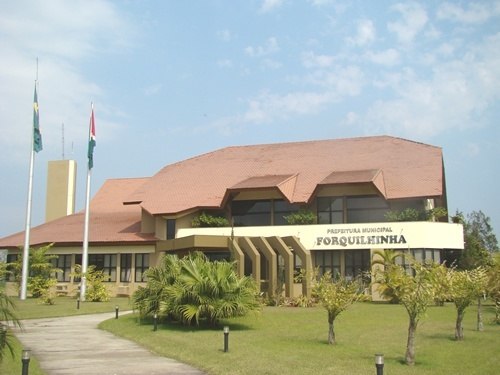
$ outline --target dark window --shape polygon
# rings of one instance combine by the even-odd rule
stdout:
[[[352,196],[346,198],[347,218],[347,223],[359,223],[382,222],[386,222],[385,215],[389,208],[387,203],[383,198],[376,196]]]
[[[120,282],[129,282],[131,281],[132,261],[132,254],[121,254],[120,257]]]
[[[319,271],[319,276],[320,276],[328,272],[330,272],[333,277],[337,277],[341,275],[340,260],[341,255],[341,251],[323,250],[325,251],[314,251],[314,257],[315,267],[317,267]]]
[[[149,268],[149,254],[145,253],[141,254],[136,254],[135,257],[135,281],[138,282],[146,282],[147,280],[145,273]]]
[[[14,271],[14,267],[11,265],[7,265],[7,266],[6,270],[9,271],[9,272],[6,277],[6,281],[15,281],[15,276],[12,272]],[[18,259],[19,255],[17,254],[8,254],[7,257],[7,264],[11,263],[15,263]]]
[[[351,279],[355,277],[360,276],[365,272],[370,270],[370,250],[346,250],[345,253],[345,279]]]
[[[317,206],[318,224],[332,224],[343,223],[343,197],[317,197]]]
[[[166,238],[167,240],[176,238],[175,237],[176,229],[176,220],[174,219],[167,219],[166,224],[167,225],[166,232]]]
[[[89,254],[89,258],[88,262],[89,266],[94,265],[96,270],[102,271],[104,275],[108,277],[105,281],[116,282],[116,254]]]
[[[215,251],[206,251],[208,252],[204,252],[204,254],[208,259],[210,261],[230,261],[230,253],[227,251],[223,251],[219,252]]]
[[[233,201],[231,208],[233,220],[235,226],[267,226],[271,225],[271,200],[260,200],[258,201]]]
[[[299,206],[288,202],[283,200],[274,200],[273,203],[274,210],[273,221],[273,225],[286,225],[287,223],[284,217],[299,211]]]
[[[55,268],[57,268],[62,272],[56,272],[54,276],[55,276],[58,282],[69,282],[70,280],[71,268],[71,259],[72,255],[70,254],[67,254],[63,255],[59,255],[55,258],[51,260],[52,264]]]

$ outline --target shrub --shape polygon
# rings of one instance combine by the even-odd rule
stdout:
[[[308,210],[300,210],[297,212],[289,214],[291,215],[284,216],[284,218],[289,225],[305,225],[314,224],[316,221],[316,216],[312,211]]]
[[[229,225],[229,220],[222,216],[216,216],[208,214],[204,212],[203,213],[196,217],[192,220],[192,227],[198,228],[199,227],[228,227]]]

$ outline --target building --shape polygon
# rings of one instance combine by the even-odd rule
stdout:
[[[463,230],[460,224],[449,223],[447,217],[413,222],[388,222],[387,214],[411,209],[415,212],[425,212],[438,207],[447,208],[446,186],[442,150],[438,147],[388,136],[228,147],[166,166],[150,178],[108,180],[92,199],[90,207],[89,262],[110,276],[109,287],[117,294],[129,295],[145,281],[144,272],[165,253],[186,254],[194,250],[203,251],[210,259],[235,259],[240,275],[251,275],[260,283],[262,292],[273,296],[278,290],[288,296],[309,295],[311,286],[305,277],[299,284],[294,277],[300,269],[327,271],[350,278],[369,270],[371,255],[374,249],[394,249],[410,253],[419,260],[450,261],[463,249]],[[84,214],[80,212],[53,220],[31,229],[31,247],[54,243],[52,251],[59,256],[56,265],[64,271],[59,276],[59,290],[73,295],[78,287],[70,275],[73,266],[81,262]],[[0,249],[7,249],[11,260],[19,254],[25,236],[23,232],[0,239]],[[224,217],[227,221],[224,227],[197,227],[192,224],[202,213],[214,217]],[[286,218],[292,213],[313,213],[316,219],[312,225],[289,225]]]

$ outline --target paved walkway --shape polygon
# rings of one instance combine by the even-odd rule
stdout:
[[[106,313],[104,314],[83,315],[71,317],[38,319],[22,321],[24,331],[17,331],[16,336],[21,342],[24,348],[29,348],[39,362],[42,369],[49,375],[157,375],[161,374],[184,375],[203,375],[203,372],[174,360],[152,354],[151,352],[128,340],[117,337],[110,333],[96,328],[101,321],[115,317],[114,313]]]

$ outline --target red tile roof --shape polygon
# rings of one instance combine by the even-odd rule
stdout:
[[[147,178],[138,178],[134,179],[115,179],[107,180],[91,201],[89,223],[89,243],[123,244],[128,243],[155,243],[156,238],[149,234],[141,234],[141,209],[137,206],[124,206],[122,203],[125,197],[129,195],[145,182]],[[30,245],[35,246],[55,242],[59,245],[77,245],[83,243],[85,213],[83,211],[31,228],[30,235]],[[25,231],[0,239],[0,247],[19,247],[24,245]]]
[[[127,204],[138,203],[151,214],[175,214],[195,208],[220,208],[229,189],[240,187],[264,188],[274,186],[280,189],[284,196],[292,203],[305,203],[310,201],[317,185],[329,181],[333,183],[372,182],[387,199],[393,199],[415,197],[438,197],[443,195],[443,164],[441,148],[390,136],[374,136],[357,138],[228,147],[182,161],[165,167],[125,200]]]

